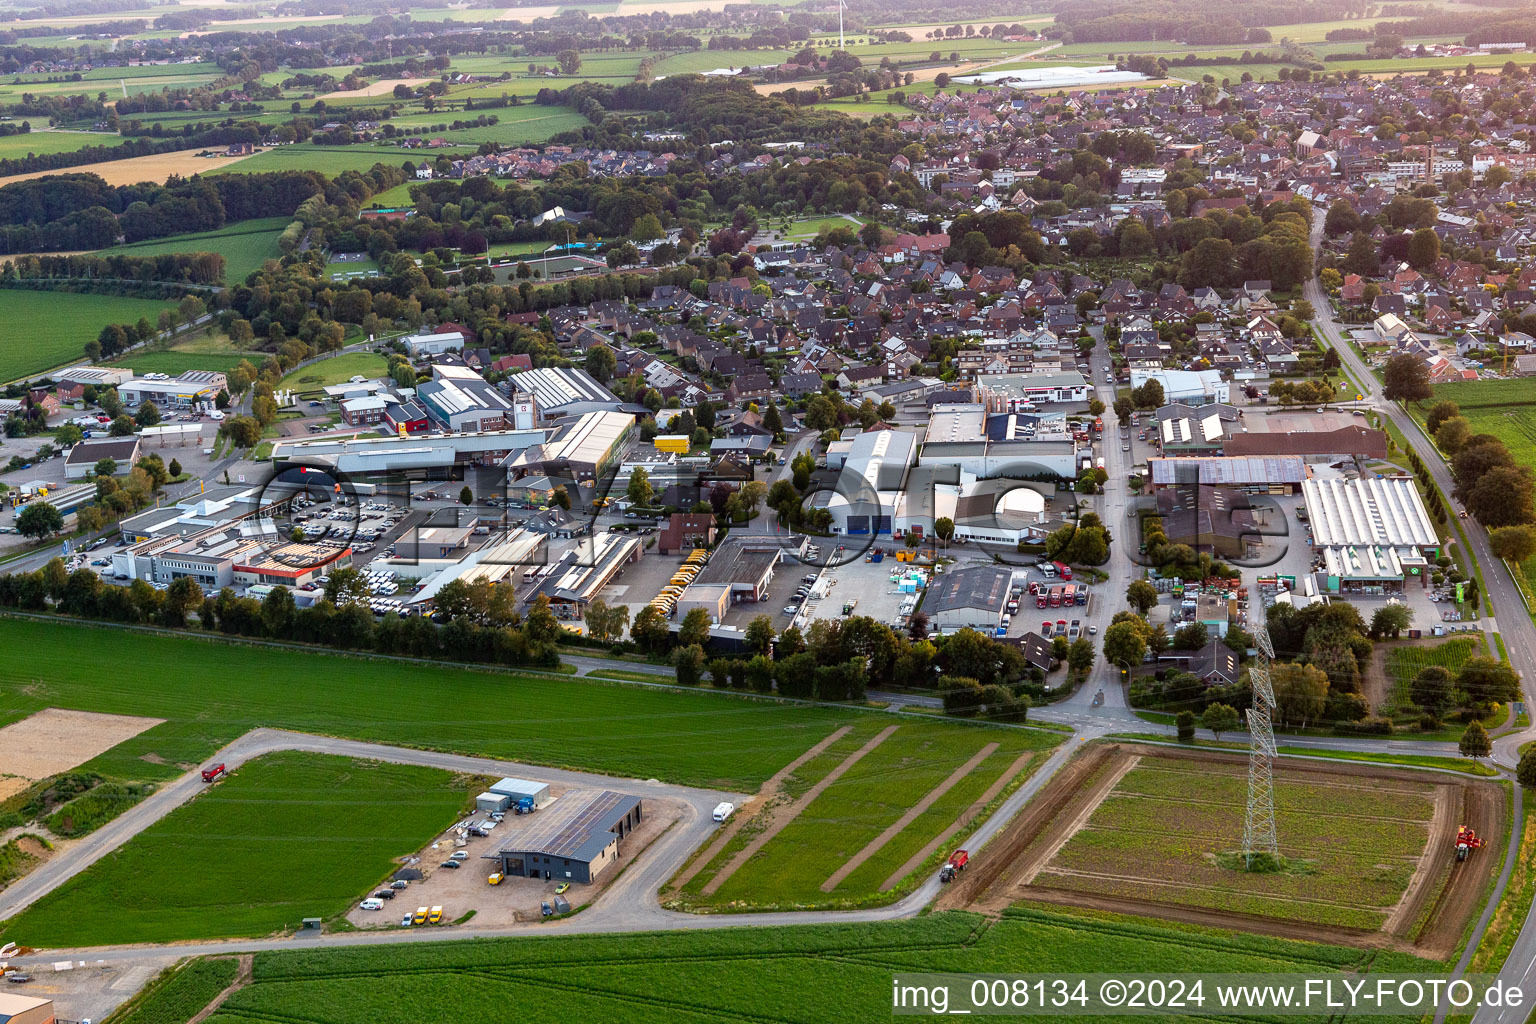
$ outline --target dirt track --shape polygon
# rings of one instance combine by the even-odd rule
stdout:
[[[714,876],[701,890],[705,896],[713,895],[744,864],[801,813],[809,805],[865,756],[883,743],[898,727],[893,725],[885,728],[834,768],[793,803],[774,808],[770,811],[768,824]]]
[[[1361,777],[1384,781],[1406,781],[1422,785],[1432,778],[1438,789],[1428,845],[1404,894],[1382,931],[1337,927],[1190,906],[1176,903],[1039,888],[1028,883],[1094,810],[1134,758],[1204,760],[1229,765],[1243,764],[1244,757],[1211,752],[1103,743],[1090,747],[1065,766],[997,841],[988,845],[936,903],[936,909],[971,909],[994,914],[1022,899],[1188,922],[1291,938],[1377,948],[1394,948],[1433,958],[1448,957],[1455,947],[1500,859],[1485,849],[1459,864],[1454,858],[1454,840],[1458,826],[1468,824],[1497,845],[1504,828],[1505,803],[1497,787],[1483,780],[1454,778],[1366,764],[1324,763],[1287,759],[1282,763],[1288,775]]]
[[[756,795],[741,805],[725,827],[721,829],[714,840],[694,857],[690,864],[673,879],[668,887],[680,889],[710,863],[761,807],[778,795],[785,781],[799,768],[851,731],[852,726],[842,726],[811,747],[767,780]]]

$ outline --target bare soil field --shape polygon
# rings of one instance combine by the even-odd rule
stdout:
[[[328,100],[382,96],[391,94],[397,85],[406,85],[413,88],[431,81],[433,79],[421,78],[396,78],[380,80],[360,89],[335,91],[324,95],[319,98]]]
[[[1001,60],[989,60],[945,65],[912,70],[911,73],[915,82],[933,81],[941,73],[947,73],[954,77],[981,70]],[[763,95],[769,95],[789,89],[808,90],[829,84],[827,79],[810,80],[773,83],[759,83],[753,86],[755,91]],[[903,108],[892,108],[897,111]]]
[[[1502,856],[1497,846],[1474,852],[1465,863],[1454,860],[1454,837],[1463,823],[1497,844],[1505,826],[1506,802],[1495,784],[1369,765],[1301,763],[1283,758],[1275,769],[1275,790],[1284,872],[1243,875],[1231,861],[1241,836],[1246,765],[1241,755],[1100,743],[1076,756],[939,898],[939,909],[966,908],[995,913],[1020,900],[1056,903],[1323,942],[1402,950],[1433,958],[1450,956]]]
[[[49,708],[0,729],[0,776],[15,776],[34,781],[71,769],[161,723],[162,719],[116,715]]]
[[[199,173],[224,167],[247,158],[242,156],[197,157],[198,153],[205,150],[193,148],[185,150],[9,176],[0,178],[0,186],[51,175],[89,173],[98,175],[109,185],[118,186],[135,184],[148,181],[160,183],[173,174],[189,177]]]

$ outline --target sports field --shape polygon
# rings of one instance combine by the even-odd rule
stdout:
[[[497,1008],[514,1006],[526,1020],[558,1019],[566,1024],[692,1024],[773,1021],[777,1024],[863,1024],[891,1016],[892,972],[948,971],[974,973],[1103,971],[1180,972],[1413,972],[1440,973],[1444,968],[1408,956],[1142,922],[1111,916],[1083,917],[1048,909],[1017,909],[994,921],[966,913],[942,913],[899,922],[492,940],[256,954],[253,983],[235,992],[211,1021],[237,1024],[294,1019],[293,1007],[302,1006],[306,1024],[418,1024],[426,1007],[463,1006],[486,1009],[473,1018],[491,1020]],[[174,1017],[136,1018],[126,1024],[187,1018],[180,1004]]]
[[[83,358],[83,346],[98,335],[102,327],[110,323],[133,323],[144,316],[154,323],[162,310],[173,306],[172,302],[110,296],[0,288],[0,323],[7,325],[0,333],[0,382],[43,371]]]
[[[225,281],[231,283],[242,283],[247,275],[259,268],[266,259],[278,259],[282,254],[277,245],[277,238],[292,218],[281,216],[231,223],[215,231],[177,235],[124,245],[101,251],[101,255],[151,256],[167,253],[213,252],[225,256]]]
[[[55,707],[150,715],[166,721],[80,767],[112,778],[168,779],[254,727],[268,726],[571,768],[749,792],[840,725],[861,719],[865,713],[838,707],[793,706],[742,697],[534,676],[231,644],[190,636],[168,636],[33,620],[0,620],[0,649],[33,652],[28,658],[0,664],[0,706],[20,713]],[[971,730],[967,726],[935,723],[937,727]]]
[[[264,935],[300,926],[302,918],[338,915],[391,873],[396,859],[415,853],[455,819],[473,793],[470,781],[436,769],[286,751],[248,763],[0,927],[0,939],[52,948]]]

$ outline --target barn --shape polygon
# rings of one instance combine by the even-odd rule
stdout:
[[[520,820],[499,850],[484,857],[500,861],[500,871],[508,876],[591,883],[618,860],[621,840],[639,826],[642,816],[642,799],[609,790],[570,792],[548,808]]]

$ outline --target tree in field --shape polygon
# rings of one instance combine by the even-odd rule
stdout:
[[[700,684],[705,658],[701,647],[697,645],[680,646],[674,653],[673,662],[678,683],[685,686],[696,686]]]
[[[1148,611],[1158,603],[1158,593],[1155,586],[1145,579],[1139,579],[1132,582],[1128,587],[1126,593],[1127,603],[1140,615],[1145,616]]]
[[[1207,707],[1201,716],[1200,722],[1203,727],[1211,731],[1219,741],[1221,732],[1236,730],[1241,722],[1237,711],[1229,705],[1221,703],[1213,703]]]
[[[1463,417],[1455,416],[1441,421],[1437,429],[1431,433],[1437,447],[1447,456],[1453,456],[1460,451],[1472,433],[1471,423]]]
[[[1536,520],[1536,504],[1533,500],[1532,487],[1532,471],[1526,466],[1496,466],[1482,475],[1465,496],[1466,509],[1486,527],[1492,528],[1525,524]]]
[[[1370,633],[1373,639],[1389,638],[1397,639],[1403,630],[1409,627],[1412,617],[1412,610],[1403,604],[1388,604],[1377,609],[1371,620]]]
[[[1453,679],[1449,670],[1443,666],[1429,665],[1419,671],[1410,684],[1409,695],[1414,704],[1437,717],[1455,703],[1455,691]]]
[[[1329,686],[1328,675],[1316,666],[1291,663],[1278,663],[1271,666],[1271,682],[1282,723],[1304,726],[1322,715],[1326,703]]]
[[[1457,674],[1457,686],[1469,704],[1486,707],[1496,703],[1517,699],[1520,691],[1520,680],[1518,675],[1507,663],[1490,657],[1474,656],[1465,661]]]
[[[1401,354],[1388,360],[1383,370],[1384,396],[1390,401],[1422,401],[1432,397],[1433,391],[1430,381],[1428,368],[1423,361],[1409,354]]]
[[[16,529],[21,535],[36,539],[41,539],[58,533],[63,529],[64,519],[58,508],[48,502],[35,500],[22,508],[15,518]]]
[[[1522,563],[1536,555],[1536,529],[1529,525],[1513,525],[1492,529],[1489,533],[1490,548],[1495,556],[1513,563]]]
[[[1516,777],[1519,784],[1527,788],[1536,788],[1536,747],[1527,748],[1521,756],[1516,769]]]
[[[1425,418],[1426,431],[1433,436],[1445,420],[1460,416],[1459,406],[1455,401],[1443,400],[1435,404]]]
[[[568,77],[575,75],[582,65],[582,61],[579,52],[573,49],[560,50],[556,57],[563,75]]]
[[[1458,742],[1458,749],[1462,756],[1476,759],[1486,757],[1491,754],[1491,741],[1482,723],[1474,719],[1467,726]]]
[[[1193,712],[1188,710],[1181,710],[1176,717],[1177,740],[1182,743],[1193,743],[1195,739],[1196,718]]]

